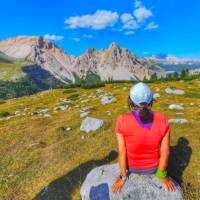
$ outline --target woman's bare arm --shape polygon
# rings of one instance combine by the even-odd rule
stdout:
[[[159,166],[158,168],[162,171],[166,170],[167,166],[168,166],[168,162],[170,154],[170,133],[168,132],[162,140],[160,150],[160,157]]]
[[[170,154],[170,132],[168,132],[163,139],[161,143],[160,152],[160,159],[158,168],[162,171],[166,170],[167,166],[168,166],[168,162]],[[166,188],[169,192],[173,192],[175,189],[175,184],[167,177],[163,178],[165,179],[160,179],[160,181],[164,184]]]
[[[121,174],[124,176],[126,175],[127,164],[126,163],[126,150],[124,138],[122,134],[118,134],[117,132],[116,136],[117,135],[118,146],[119,156],[118,161],[119,159],[119,165]]]
[[[122,134],[117,133],[116,135],[117,135],[118,146],[119,154],[119,160],[118,158],[119,162],[120,172],[122,176],[126,176],[127,165],[126,162],[126,150],[124,138]],[[124,181],[118,177],[114,184],[113,184],[112,188],[112,192],[115,193],[119,191],[120,191],[123,186],[125,182],[126,181]]]

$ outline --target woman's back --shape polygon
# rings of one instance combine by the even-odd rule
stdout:
[[[123,135],[125,140],[126,149],[127,155],[127,165],[132,168],[139,169],[147,169],[157,167],[159,163],[159,155],[160,145],[162,140],[165,135],[169,130],[169,125],[164,115],[158,112],[153,112],[153,120],[149,127],[142,126],[142,123],[138,121],[138,120],[134,112],[129,112],[118,117],[116,123],[115,132]]]

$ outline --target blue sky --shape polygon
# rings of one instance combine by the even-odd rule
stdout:
[[[103,0],[96,1],[92,0],[58,0],[54,1],[46,0],[7,0],[0,3],[1,8],[0,17],[0,39],[21,35],[40,35],[53,40],[67,52],[77,55],[81,55],[87,48],[92,47],[97,49],[106,48],[111,42],[115,41],[121,46],[129,49],[136,54],[143,56],[150,54],[169,53],[181,57],[189,57],[200,58],[200,0],[195,0],[191,1],[185,0]]]

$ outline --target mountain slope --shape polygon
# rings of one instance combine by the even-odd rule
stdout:
[[[86,79],[89,74],[95,74],[101,80],[134,80],[138,79],[142,80],[145,76],[148,80],[153,73],[157,73],[158,77],[165,76],[165,71],[157,65],[154,61],[150,61],[147,59],[138,57],[133,54],[127,49],[121,48],[115,43],[111,44],[108,49],[97,51],[92,48],[88,49],[82,56],[76,57],[65,52],[57,46],[52,42],[41,37],[33,36],[30,37],[26,36],[21,36],[14,38],[10,38],[6,40],[0,41],[0,51],[7,55],[16,59],[22,59],[30,62],[35,63],[40,66],[51,74],[57,79],[65,83],[74,83],[77,78],[82,79]]]

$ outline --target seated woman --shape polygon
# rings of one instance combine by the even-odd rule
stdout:
[[[153,95],[150,89],[146,84],[142,83],[138,83],[132,87],[130,91],[129,102],[129,106],[131,107],[132,111],[128,113],[120,115],[117,120],[115,129],[118,143],[119,153],[119,159],[120,175],[115,182],[112,187],[112,192],[114,193],[118,192],[122,188],[126,181],[129,173],[147,174],[151,174],[155,173],[159,180],[164,184],[166,188],[169,192],[173,192],[175,189],[175,185],[172,180],[168,178],[166,170],[170,153],[170,127],[164,115],[158,112],[155,112],[150,109],[153,103]]]

